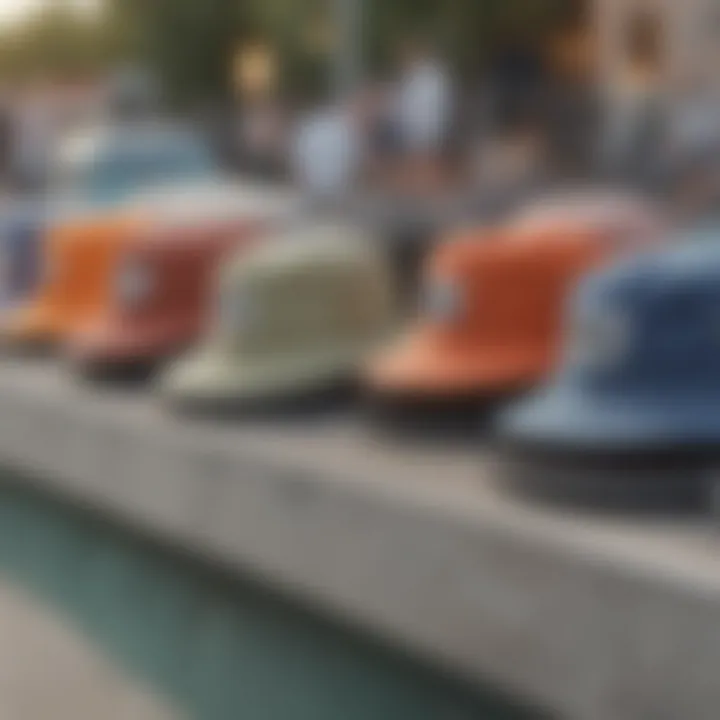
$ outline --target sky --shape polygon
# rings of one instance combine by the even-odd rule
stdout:
[[[49,4],[53,0],[0,0],[0,26],[7,26],[22,20],[22,19],[45,5]],[[99,0],[65,0],[76,6],[91,8],[97,5]]]

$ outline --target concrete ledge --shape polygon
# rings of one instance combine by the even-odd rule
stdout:
[[[48,488],[110,512],[126,522],[270,582],[327,612],[337,615],[471,679],[489,679],[572,720],[716,720],[720,703],[720,566],[719,539],[699,521],[628,521],[565,515],[524,505],[497,492],[492,483],[492,467],[480,452],[381,446],[347,418],[301,424],[211,425],[170,419],[147,397],[114,394],[77,386],[50,365],[25,366],[5,365],[0,376],[0,459],[37,476]]]

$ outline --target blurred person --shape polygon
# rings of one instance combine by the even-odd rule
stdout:
[[[360,91],[359,104],[367,154],[365,159],[371,182],[382,182],[392,175],[393,165],[402,155],[402,148],[399,127],[393,111],[392,98],[392,86],[388,83],[370,82]]]
[[[39,189],[45,180],[50,156],[58,141],[54,110],[48,94],[43,84],[31,87],[21,94],[15,113],[13,140],[13,173],[20,189],[29,191]]]
[[[613,90],[610,102],[611,109],[607,120],[606,129],[602,143],[602,162],[606,170],[612,175],[632,181],[643,182],[652,178],[658,170],[657,163],[660,159],[666,131],[666,114],[665,101],[661,90],[641,76],[633,74]]]
[[[405,42],[401,51],[401,72],[395,88],[394,109],[395,137],[403,156],[401,182],[411,188],[424,189],[433,189],[442,183],[444,152],[454,114],[455,97],[452,80],[447,66],[437,53],[432,51],[428,44],[419,40]]]
[[[595,168],[595,153],[600,125],[601,106],[596,86],[593,80],[591,55],[592,49],[585,33],[573,29],[569,32],[561,32],[555,39],[551,48],[553,67],[552,78],[548,83],[542,110],[554,173],[565,179],[581,178],[591,174]]]
[[[686,79],[673,106],[668,130],[667,167],[668,181],[676,211],[683,215],[693,215],[710,211],[716,212],[720,204],[720,90],[713,78],[701,75],[693,75]]]
[[[263,95],[245,103],[243,107],[240,122],[240,138],[241,154],[253,173],[266,177],[273,177],[280,173],[283,158],[287,149],[287,119],[283,109],[275,97],[270,95]]]
[[[348,99],[344,101],[327,103],[312,108],[302,114],[294,130],[290,148],[292,175],[302,190],[317,198],[328,199],[339,198],[348,193],[354,186],[359,174],[363,151],[362,135],[359,131],[353,101]]]
[[[280,174],[284,159],[287,155],[287,119],[284,105],[280,101],[277,90],[278,81],[277,57],[272,47],[260,42],[251,42],[245,44],[236,54],[234,66],[234,81],[239,103],[239,125],[236,129],[236,151],[245,165],[255,174],[270,178]]]
[[[507,206],[529,191],[541,185],[546,176],[547,162],[547,149],[541,128],[534,121],[528,120],[508,127],[485,140],[478,149],[475,158],[474,182],[477,190],[483,197],[490,198],[500,206]]]
[[[601,142],[602,162],[606,171],[624,180],[645,185],[657,181],[658,173],[662,171],[663,160],[662,156],[667,137],[668,106],[662,69],[663,59],[659,37],[661,32],[654,14],[640,13],[631,29],[629,55],[623,73],[619,76],[606,98],[608,111],[606,118],[605,131]]]
[[[15,129],[12,102],[12,98],[6,89],[0,96],[0,183],[5,189],[11,178],[12,164],[13,138]]]

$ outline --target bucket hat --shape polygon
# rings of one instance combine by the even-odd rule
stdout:
[[[233,258],[220,272],[216,320],[204,344],[195,352],[171,367],[160,383],[164,396],[176,405],[249,407],[301,396],[317,394],[354,381],[363,359],[386,337],[394,319],[394,291],[390,269],[377,240],[359,228],[330,220],[290,227]]]
[[[644,255],[587,278],[569,302],[565,350],[557,373],[537,393],[507,409],[498,419],[498,443],[510,480],[534,491],[622,498],[640,492],[646,499],[670,493],[677,501],[698,498],[703,491],[703,471],[720,457],[720,335],[716,313],[720,299],[720,229],[682,236],[680,245]]]
[[[584,195],[553,197],[525,208],[503,226],[462,232],[441,245],[431,257],[425,271],[419,316],[399,338],[381,351],[365,368],[364,376],[371,395],[395,403],[444,403],[473,398],[485,399],[514,393],[540,382],[555,366],[562,333],[562,309],[565,298],[585,272],[660,239],[662,223],[649,204],[629,196]]]

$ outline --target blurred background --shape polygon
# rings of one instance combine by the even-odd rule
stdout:
[[[708,509],[717,511],[720,388],[718,210],[720,206],[720,11],[710,0],[0,0],[0,717],[15,720],[196,718],[200,720],[540,720],[713,720],[717,715],[717,559],[707,538]],[[542,472],[559,458],[562,491],[586,481],[615,503],[609,517],[527,501]],[[640,506],[661,486],[672,520],[626,518],[621,489],[639,489]],[[677,248],[702,225],[700,249],[684,255]],[[423,433],[448,414],[448,434]],[[686,503],[705,516],[677,520]],[[517,460],[523,481],[505,483]],[[697,643],[708,652],[692,663]]]
[[[667,151],[669,127],[691,122],[674,118],[667,101],[679,93],[705,103],[714,90],[707,69],[713,66],[714,28],[702,1],[682,12],[663,4],[618,3],[611,0],[520,0],[385,2],[379,0],[209,1],[148,2],[4,0],[2,13],[0,64],[5,138],[14,133],[53,136],[83,115],[102,112],[125,91],[154,111],[195,120],[211,134],[226,164],[277,176],[292,170],[293,140],[308,114],[343,110],[365,152],[345,172],[368,183],[392,182],[408,190],[410,185],[499,181],[492,168],[499,163],[515,183],[532,169],[564,178],[612,173],[637,182],[657,182],[661,170],[658,149]],[[408,153],[399,151],[420,131],[428,134],[422,174],[407,168]],[[428,129],[410,127],[421,121],[405,119],[430,114]],[[24,140],[39,153],[39,142]],[[4,141],[6,159],[12,143]]]

